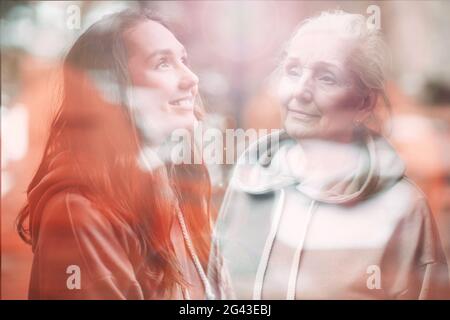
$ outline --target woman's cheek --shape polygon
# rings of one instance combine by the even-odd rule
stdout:
[[[276,96],[279,101],[283,106],[287,105],[292,96],[293,84],[288,80],[284,77],[283,77],[278,86],[276,92]]]
[[[323,115],[320,119],[317,130],[322,133],[326,133],[329,132],[332,128],[332,119],[327,115]]]
[[[315,97],[316,104],[322,114],[336,115],[337,116],[342,115],[342,113],[347,113],[351,110],[353,110],[356,105],[355,95],[348,91],[341,88],[331,88],[327,90],[322,90],[318,93],[316,90]]]
[[[165,81],[164,76],[165,75],[154,70],[148,70],[145,72],[144,79],[144,85],[155,89],[162,87]]]
[[[132,107],[136,113],[143,117],[145,117],[153,115],[158,114],[159,111],[163,109],[163,99],[160,92],[153,88],[147,86],[143,86],[139,87],[135,86],[128,89],[128,94]]]

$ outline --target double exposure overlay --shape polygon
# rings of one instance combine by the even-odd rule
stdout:
[[[257,300],[330,299],[450,299],[450,71],[448,45],[450,3],[443,1],[6,1],[1,3],[1,299],[123,299],[204,300],[253,299]]]

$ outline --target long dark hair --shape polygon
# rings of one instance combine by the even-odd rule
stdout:
[[[175,284],[185,285],[170,237],[170,227],[178,207],[183,212],[194,246],[204,267],[208,260],[211,233],[210,214],[210,182],[208,173],[204,164],[180,165],[170,164],[148,172],[143,171],[136,160],[141,149],[139,132],[134,123],[127,99],[126,89],[130,83],[127,66],[127,54],[122,35],[125,31],[139,23],[148,20],[156,21],[167,27],[156,14],[148,10],[127,10],[104,17],[86,30],[76,41],[66,56],[63,66],[63,95],[60,108],[51,125],[50,133],[40,165],[27,190],[29,194],[48,173],[51,161],[59,154],[66,151],[70,154],[66,162],[77,178],[79,190],[100,208],[107,208],[108,214],[113,214],[131,226],[138,237],[151,274],[155,274],[155,283],[164,291],[173,289]],[[17,217],[17,230],[22,239],[29,244],[36,235],[25,225],[32,225],[33,213],[28,201]]]

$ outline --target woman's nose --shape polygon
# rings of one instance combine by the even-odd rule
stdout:
[[[195,74],[186,66],[182,66],[180,84],[180,89],[187,90],[197,86],[199,82],[199,79],[196,74]]]
[[[296,84],[293,91],[293,97],[298,100],[304,103],[308,103],[312,100],[313,96],[313,92],[311,74],[310,72],[305,71],[302,75],[298,82]]]

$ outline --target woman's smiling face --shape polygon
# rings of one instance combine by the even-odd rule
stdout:
[[[367,104],[363,91],[357,83],[357,78],[350,70],[348,63],[351,54],[355,47],[354,41],[349,40],[332,33],[319,31],[311,32],[303,34],[297,34],[293,39],[287,49],[286,56],[282,66],[281,77],[278,87],[278,92],[282,105],[282,114],[285,128],[289,135],[297,139],[308,138],[321,138],[337,140],[348,140],[351,136],[353,128],[352,124],[357,116]]]
[[[173,130],[180,128],[191,128],[195,120],[194,111],[198,89],[198,77],[187,67],[187,55],[184,47],[166,27],[157,22],[149,20],[138,24],[124,34],[128,57],[128,68],[132,85],[131,92],[131,103],[138,127],[152,143],[159,143],[170,135]]]

